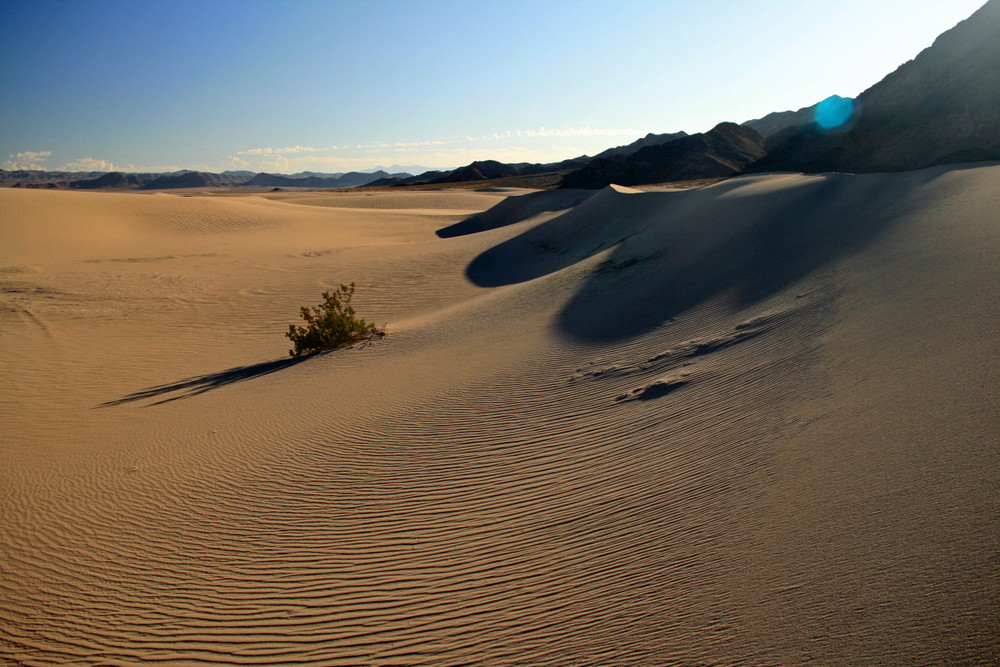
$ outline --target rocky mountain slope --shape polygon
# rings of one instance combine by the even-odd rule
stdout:
[[[754,171],[782,170],[814,172],[821,171],[872,172],[911,170],[942,163],[1000,159],[1000,0],[991,0],[968,19],[938,37],[932,45],[858,96],[852,126],[843,131],[824,130],[813,122],[787,130],[771,138],[768,156],[755,165]]]
[[[815,118],[815,113],[820,104],[830,101],[837,102],[844,102],[852,98],[844,98],[838,95],[832,95],[821,102],[793,111],[772,112],[759,119],[754,119],[743,122],[742,125],[753,128],[765,137],[769,137],[791,127],[796,127],[814,122]]]
[[[665,133],[659,134],[649,133],[643,137],[629,144],[607,149],[597,154],[594,158],[607,158],[619,156],[631,155],[646,147],[663,144],[689,135],[687,132],[681,131],[674,133]]]
[[[764,137],[751,128],[727,122],[718,125],[708,132],[686,136],[664,144],[645,147],[633,154],[593,160],[583,168],[565,176],[562,185],[568,188],[599,188],[610,184],[629,185],[728,176],[740,173],[748,166],[765,155]]]

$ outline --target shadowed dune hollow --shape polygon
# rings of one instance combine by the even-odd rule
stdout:
[[[988,665],[1000,660],[1000,494],[997,486],[1000,319],[1000,165],[987,163],[895,174],[754,175],[685,191],[498,191],[216,197],[0,189],[0,514],[0,659],[14,664],[617,665]],[[324,289],[355,280],[359,315],[389,327],[384,340],[292,361],[282,332]]]
[[[880,177],[864,178],[836,174],[817,177],[799,177],[793,187],[772,187],[775,177],[738,179],[700,190],[646,193],[612,185],[565,214],[537,226],[478,255],[468,266],[467,275],[476,284],[490,287],[527,281],[561,270],[602,252],[604,261],[560,313],[559,327],[571,336],[599,340],[632,336],[644,332],[712,299],[728,293],[736,307],[749,307],[792,285],[836,259],[861,248],[884,232],[905,207],[909,194],[933,176],[927,173],[918,178]],[[550,193],[542,192],[530,197],[546,198]],[[630,268],[623,280],[613,279]]]

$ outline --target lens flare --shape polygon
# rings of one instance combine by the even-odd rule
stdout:
[[[815,120],[820,127],[827,129],[833,129],[839,127],[849,120],[853,113],[854,109],[854,103],[851,99],[834,96],[824,100],[817,105],[815,112]]]

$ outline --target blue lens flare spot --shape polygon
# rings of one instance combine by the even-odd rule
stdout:
[[[824,100],[817,105],[815,112],[815,120],[823,129],[833,129],[841,126],[850,119],[854,110],[854,103],[852,99],[834,96]]]

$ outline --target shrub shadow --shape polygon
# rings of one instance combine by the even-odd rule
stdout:
[[[99,408],[112,407],[144,400],[155,399],[168,394],[178,394],[173,396],[154,401],[149,405],[159,405],[192,397],[236,383],[254,379],[280,371],[305,361],[308,357],[293,358],[289,357],[251,365],[235,367],[222,371],[188,378],[175,382],[147,388],[133,393],[118,399],[100,404]]]

